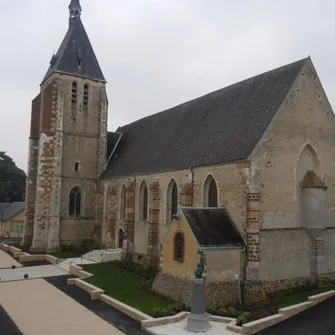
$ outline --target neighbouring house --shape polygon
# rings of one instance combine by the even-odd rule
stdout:
[[[15,202],[13,203],[0,203],[0,236],[7,238],[23,238],[24,222],[24,216],[25,202]]]
[[[180,290],[180,280],[185,279],[189,286],[194,258],[187,258],[187,272],[177,272],[165,266],[176,252],[167,234],[179,224],[173,220],[181,207],[181,225],[187,227],[194,233],[193,219],[188,219],[186,208],[224,208],[231,219],[221,221],[237,229],[246,247],[244,261],[229,262],[218,270],[223,287],[235,277],[233,296],[238,297],[243,288],[245,299],[262,300],[267,293],[305,284],[310,281],[321,283],[335,279],[335,116],[310,57],[279,67],[121,127],[114,132],[108,132],[108,102],[105,79],[81,19],[82,9],[78,0],[72,0],[69,7],[69,28],[57,53],[52,55],[49,67],[32,104],[23,244],[38,252],[46,252],[89,244],[97,248],[123,248],[126,257],[147,266],[159,267],[161,256],[163,268],[155,284],[157,290],[165,284]],[[240,248],[212,253],[230,259],[244,256]],[[204,248],[195,233],[195,238],[185,241],[185,248],[194,243],[200,251]],[[224,290],[218,289],[217,296],[221,304],[227,295]],[[197,222],[213,229],[211,222]],[[238,264],[243,264],[243,269],[237,272]]]
[[[159,293],[190,305],[193,292],[192,282],[195,277],[195,273],[200,257],[204,257],[206,269],[206,298],[209,306],[221,305],[219,302],[237,304],[242,300],[240,285],[240,279],[244,277],[243,273],[246,261],[245,243],[232,219],[225,208],[182,208],[172,222],[162,244],[160,260],[160,271],[154,282],[153,289]]]

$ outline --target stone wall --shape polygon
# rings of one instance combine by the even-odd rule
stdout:
[[[228,210],[242,235],[245,236],[246,218],[246,200],[245,196],[246,182],[246,177],[249,166],[245,163],[234,163],[236,164],[221,165],[209,167],[196,168],[188,170],[176,171],[126,178],[122,178],[105,181],[104,190],[105,197],[104,222],[105,227],[112,225],[115,232],[120,227],[125,227],[125,223],[123,219],[120,215],[121,201],[121,190],[122,186],[128,187],[130,183],[134,183],[135,195],[134,224],[134,253],[146,255],[151,252],[151,246],[156,245],[155,250],[159,249],[159,245],[163,242],[171,223],[168,213],[168,188],[172,180],[176,182],[178,190],[178,197],[179,207],[184,206],[203,207],[205,202],[204,196],[204,185],[207,178],[211,174],[215,180],[218,186],[218,194],[219,206],[225,206]],[[140,189],[144,181],[149,191],[149,216],[147,221],[142,221],[140,208],[141,204]],[[106,236],[102,235],[102,240],[106,240]],[[104,228],[105,235],[108,229]],[[151,240],[154,236],[155,241]]]
[[[41,86],[40,113],[38,128],[33,104],[32,122],[34,134],[38,140],[38,149],[30,149],[29,156],[29,162],[30,170],[37,169],[36,187],[34,183],[34,171],[28,175],[28,187],[26,229],[24,242],[28,245],[32,242],[33,251],[57,250],[60,246],[78,245],[89,240],[96,244],[100,244],[103,213],[103,185],[98,180],[106,161],[107,133],[107,99],[104,84],[60,74],[54,74]],[[73,217],[69,215],[69,195],[72,187],[80,187],[82,194],[81,212],[79,216]],[[84,104],[84,84],[88,84],[89,90],[88,104]],[[31,148],[37,144],[35,139],[33,145],[31,140]],[[29,234],[33,234],[33,239],[29,238]],[[76,88],[72,85],[76,81]],[[33,158],[38,154],[38,159]]]
[[[165,274],[160,272],[156,277],[153,286],[153,290],[162,295],[171,298],[176,301],[190,306],[193,292],[193,281],[189,278],[180,278]],[[234,306],[239,305],[240,301],[239,281],[223,282],[205,282],[207,307],[210,308],[215,308],[225,306]]]
[[[308,228],[310,224],[302,214],[301,190],[300,183],[308,170],[313,170],[327,186],[325,214],[318,217],[325,217],[327,227],[333,227],[335,223],[335,178],[333,166],[335,157],[335,149],[333,142],[335,127],[335,117],[312,64],[309,60],[300,74],[280,111],[271,124],[264,136],[261,144],[256,149],[251,159],[251,165],[258,166],[260,171],[259,182],[261,195],[259,204],[261,233],[259,241],[260,253],[260,280],[265,282],[282,283],[290,283],[302,278],[308,279],[316,275],[320,277],[326,272],[335,272],[330,255],[334,254],[331,244],[332,237],[326,233],[330,239],[325,244],[325,256],[315,254],[314,242],[310,239],[318,236],[308,236],[303,227]],[[327,266],[327,260],[332,265]]]

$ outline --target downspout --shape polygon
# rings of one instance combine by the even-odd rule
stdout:
[[[246,247],[244,247],[240,252],[240,271],[238,287],[239,291],[239,298],[240,306],[244,306],[244,291],[245,287],[246,271],[246,257],[245,250],[246,252]]]
[[[194,173],[193,168],[191,165],[190,168],[189,167],[191,174],[192,178],[191,179],[191,193],[192,191],[191,200],[191,207],[193,207],[194,199],[193,201],[194,195]]]

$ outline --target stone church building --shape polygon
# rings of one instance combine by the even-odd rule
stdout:
[[[40,86],[40,92],[32,102],[32,106],[24,238],[22,243],[37,252],[50,251],[87,245],[98,248],[122,248],[126,256],[147,266],[165,263],[161,251],[166,237],[172,224],[186,208],[224,208],[244,243],[240,250],[245,256],[239,276],[248,283],[261,283],[264,291],[273,291],[284,287],[298,285],[303,279],[332,277],[335,271],[335,117],[312,62],[309,57],[232,85],[165,111],[152,115],[119,128],[114,132],[107,132],[108,105],[106,82],[81,19],[81,8],[79,0],[71,0],[69,28],[57,53],[52,56],[49,68]],[[171,260],[182,267],[182,258]],[[180,239],[181,250],[186,250],[182,244],[188,241]]]

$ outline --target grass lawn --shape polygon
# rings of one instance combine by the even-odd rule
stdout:
[[[280,295],[278,300],[279,308],[282,308],[301,303],[308,301],[308,297],[311,296],[321,293],[329,291],[334,289],[334,285],[333,287],[316,289],[314,290],[307,291],[291,294],[293,295]]]
[[[78,251],[74,251],[68,250],[70,251],[64,251],[52,253],[50,255],[60,259],[73,258],[80,257],[81,255],[82,254]]]
[[[144,290],[144,285],[141,279],[132,274],[127,272],[112,264],[89,264],[83,266],[85,270],[95,275],[93,277],[86,279],[87,282],[104,290],[106,294],[149,315],[152,311],[153,308],[162,308],[171,305],[171,301],[161,299]]]

